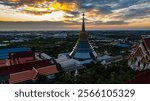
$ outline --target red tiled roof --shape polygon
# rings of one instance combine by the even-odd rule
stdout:
[[[11,62],[11,66],[12,65],[23,63],[30,62],[35,60],[35,52],[31,51],[23,51],[25,52],[20,52],[10,53],[9,56]]]
[[[52,66],[48,66],[43,68],[38,68],[39,75],[40,74],[45,74],[46,75],[51,74],[58,73],[58,72],[57,68],[53,65]]]
[[[19,64],[23,64],[23,61],[22,63],[21,58],[18,58],[18,60]]]
[[[35,57],[35,52],[31,51],[23,51],[25,52],[20,52],[10,53],[9,56],[11,58],[18,58],[31,57]]]
[[[0,65],[3,64],[7,63],[6,62],[6,60],[0,60]]]
[[[9,84],[10,83],[17,83],[25,81],[30,80],[32,79],[33,75],[31,71],[32,70],[26,70],[28,71],[17,72],[19,73],[10,74]]]
[[[32,76],[33,75],[31,79],[34,80],[38,79],[37,78],[38,72],[36,68],[35,70],[34,66],[32,70],[31,71]],[[44,67],[43,66],[43,68],[44,68]]]
[[[150,38],[145,38],[144,40],[146,45],[149,50],[150,50]]]
[[[36,78],[39,72],[39,74],[44,74],[45,75],[58,73],[58,72],[57,68],[53,65],[51,66],[49,66],[41,68],[36,69],[34,68],[31,70],[29,70],[25,71],[12,74],[10,74],[9,84],[10,83],[17,83],[29,80],[33,79],[31,80],[35,80],[38,78]]]
[[[8,75],[14,73],[20,72],[23,71],[30,70],[34,67],[35,68],[40,68],[51,65],[49,62],[49,60],[39,60],[37,61],[27,63],[19,64],[18,64],[10,66],[2,67],[0,69],[0,75]]]
[[[23,63],[34,61],[34,58],[32,57],[26,57],[24,58],[20,58],[20,61]]]
[[[10,59],[10,65],[14,65],[14,63],[12,59]]]
[[[0,60],[0,67],[5,66],[6,66],[6,64],[7,60]]]
[[[128,83],[133,84],[150,84],[150,70],[144,70],[146,71],[142,71],[137,74],[135,78],[129,81],[128,82]]]

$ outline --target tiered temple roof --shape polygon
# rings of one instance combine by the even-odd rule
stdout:
[[[140,44],[135,47],[131,53],[128,58],[129,62],[128,63],[130,67],[136,70],[139,70],[150,69],[150,38],[142,38],[142,40]]]
[[[83,17],[82,30],[80,31],[79,38],[71,53],[70,52],[70,57],[71,57],[77,60],[82,61],[91,59],[94,60],[97,58],[97,55],[93,48],[88,39],[88,35],[86,31],[85,30],[84,15],[83,13]]]

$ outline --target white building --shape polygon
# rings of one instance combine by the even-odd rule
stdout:
[[[67,34],[66,32],[61,32],[63,33],[55,34],[51,37],[61,39],[66,39],[68,35]]]
[[[99,62],[103,65],[106,65],[116,62],[123,60],[123,57],[121,55],[115,56],[103,55],[105,56],[98,57],[97,60]]]
[[[58,54],[58,58],[56,59],[55,59],[58,64],[60,64],[60,66],[61,66],[63,70],[68,71],[74,71],[78,69],[81,69],[86,68],[77,60],[69,58],[67,53],[62,54],[64,53],[61,54]]]
[[[0,43],[0,47],[4,46],[8,46],[9,44],[4,43]]]
[[[41,53],[40,56],[42,59],[50,59],[48,60],[52,59],[52,57],[44,53]]]

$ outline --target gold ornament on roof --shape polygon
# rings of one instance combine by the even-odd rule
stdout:
[[[83,19],[82,26],[82,30],[80,32],[80,36],[79,34],[80,39],[86,40],[88,37],[88,35],[86,31],[85,32],[85,27],[84,16],[84,12],[83,14]]]

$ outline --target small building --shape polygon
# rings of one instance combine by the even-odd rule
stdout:
[[[97,59],[97,61],[102,62],[104,60],[111,59],[111,56],[107,55],[102,55],[104,56],[99,56]]]
[[[115,56],[103,55],[105,56],[98,57],[97,61],[100,62],[101,62],[102,65],[106,65],[116,62],[123,60],[123,57],[121,55]]]
[[[128,59],[128,64],[132,69],[136,70],[140,70],[141,72],[141,70],[150,69],[150,37],[146,38],[143,37],[141,41],[136,47],[132,49],[132,51],[129,56]]]
[[[48,60],[52,59],[52,57],[44,53],[41,53],[40,56],[42,59],[50,59]]]
[[[74,71],[78,69],[82,69],[85,68],[80,62],[74,59],[68,59],[65,61],[59,62],[60,65],[63,70],[68,71]]]
[[[0,43],[0,47],[8,46],[9,44],[4,43]]]
[[[77,69],[81,69],[85,68],[81,63],[80,61],[73,59],[68,57],[69,54],[67,53],[60,53],[62,54],[58,54],[58,58],[54,60],[56,61],[56,63],[60,65],[63,70],[68,71],[75,71]]]
[[[113,46],[116,46],[124,48],[127,48],[131,45],[125,44],[113,44]]]
[[[9,43],[15,43],[24,42],[24,40],[22,39],[14,39],[9,41],[11,42]]]
[[[66,32],[62,32],[58,34],[55,34],[51,37],[58,39],[65,39],[69,36],[68,35]]]
[[[124,59],[123,58],[121,55],[117,55],[119,56],[114,56],[109,59],[103,60],[101,63],[101,64],[106,65],[113,63],[118,62]]]

